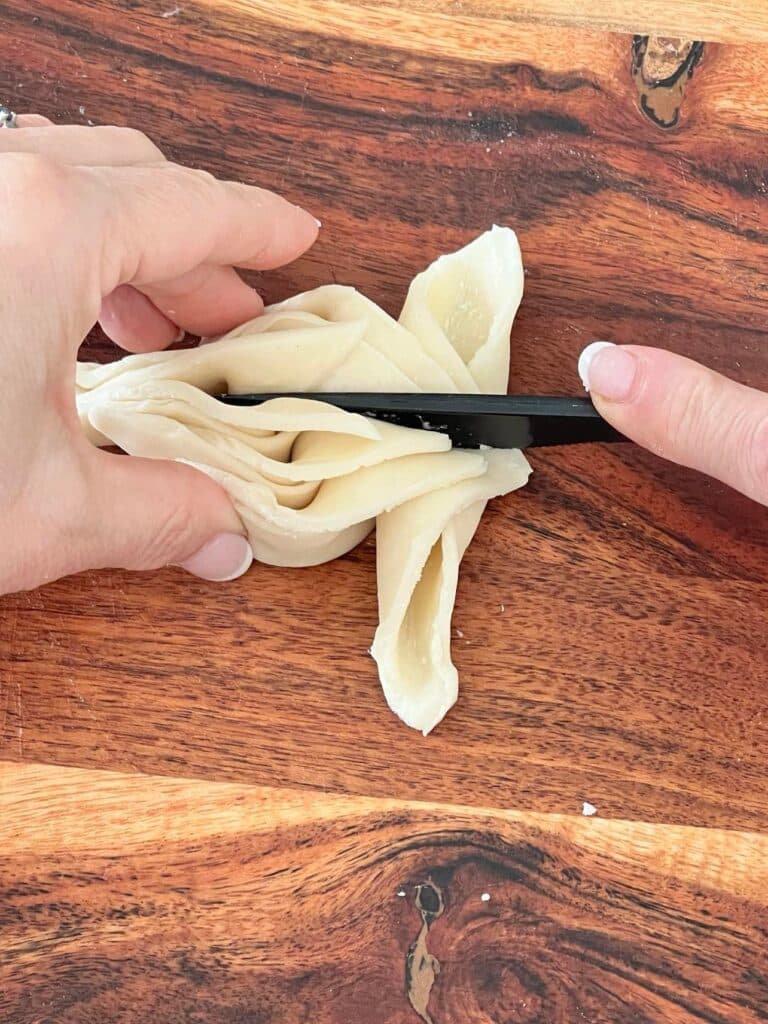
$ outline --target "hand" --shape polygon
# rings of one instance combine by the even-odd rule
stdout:
[[[253,557],[239,519],[225,492],[205,475],[183,464],[116,456],[91,447],[83,437],[74,407],[75,364],[78,347],[98,318],[111,339],[131,352],[165,348],[183,328],[197,334],[221,333],[259,314],[264,307],[258,295],[240,279],[233,267],[270,269],[296,258],[315,241],[319,224],[308,213],[266,190],[216,180],[208,174],[169,163],[145,135],[125,129],[51,125],[45,118],[20,116],[18,129],[0,128],[0,261],[4,271],[0,298],[0,351],[5,395],[0,410],[0,593],[29,588],[80,570],[105,567],[153,569],[173,562],[207,579],[234,578],[248,567]]]
[[[762,504],[768,504],[768,395],[732,381],[686,358],[661,350],[636,346],[615,346],[606,342],[594,342],[582,352],[579,362],[579,372],[598,410],[611,424],[628,437],[666,459],[701,471],[729,485]]]

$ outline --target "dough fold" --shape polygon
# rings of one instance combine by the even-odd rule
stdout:
[[[399,322],[350,287],[327,285],[268,308],[263,316],[195,349],[128,356],[111,364],[78,363],[75,394],[83,430],[94,445],[115,444],[131,455],[181,460],[207,473],[227,490],[242,520],[257,559],[278,566],[308,566],[331,560],[352,549],[376,524],[379,621],[372,649],[388,705],[406,724],[427,734],[444,716],[458,697],[458,677],[450,656],[450,626],[461,558],[475,531],[487,500],[526,484],[531,468],[520,451],[455,450],[446,435],[399,427],[346,412],[312,400],[276,399],[254,408],[228,407],[210,396],[215,393],[301,391],[506,392],[509,367],[509,334],[523,291],[522,260],[513,230],[495,227],[459,251],[438,259],[412,281]]]

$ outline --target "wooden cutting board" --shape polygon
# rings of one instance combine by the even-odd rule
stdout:
[[[0,759],[0,930],[0,1006],[13,1024],[36,1021],[401,1022],[754,1021],[767,1019],[765,904],[768,900],[768,663],[766,647],[768,523],[765,510],[711,482],[628,446],[534,453],[531,486],[491,505],[463,564],[454,620],[460,702],[427,740],[407,729],[387,711],[368,652],[376,622],[374,540],[332,564],[298,571],[257,566],[241,581],[214,587],[179,573],[92,573],[0,601]],[[583,17],[565,0],[549,0],[536,11],[518,3],[209,0],[0,0],[3,48],[0,101],[64,121],[142,126],[171,158],[283,192],[324,221],[319,242],[303,260],[258,282],[268,301],[331,281],[354,284],[396,316],[413,273],[496,222],[516,228],[525,255],[527,292],[514,330],[511,383],[516,391],[576,393],[575,357],[595,337],[668,346],[756,387],[768,387],[768,16],[759,3],[648,5],[601,0]],[[113,359],[115,351],[95,337],[84,354]],[[575,820],[587,800],[600,820]],[[444,968],[438,977],[424,951],[426,942]]]

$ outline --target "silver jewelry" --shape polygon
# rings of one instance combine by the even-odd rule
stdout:
[[[0,128],[18,128],[17,115],[7,107],[0,105]]]

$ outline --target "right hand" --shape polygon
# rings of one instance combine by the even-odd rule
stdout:
[[[617,346],[599,342],[586,347],[579,360],[579,372],[600,414],[622,433],[663,458],[700,471],[727,484],[758,502],[768,506],[768,395],[735,382],[691,360],[663,350],[637,346]]]

